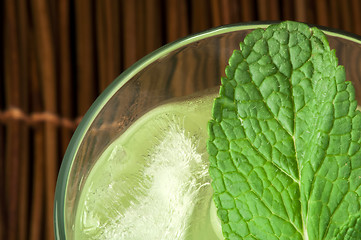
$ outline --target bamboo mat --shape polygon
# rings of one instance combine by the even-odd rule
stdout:
[[[60,164],[68,143],[78,123],[94,100],[108,85],[113,79],[137,60],[154,50],[167,43],[193,33],[224,24],[262,20],[295,20],[337,28],[361,35],[361,4],[359,0],[196,0],[57,0],[5,0],[0,3],[1,32],[0,43],[0,217],[0,239],[53,239],[53,202],[56,179]]]

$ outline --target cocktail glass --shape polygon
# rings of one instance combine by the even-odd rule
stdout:
[[[92,169],[101,155],[113,141],[123,134],[132,124],[146,113],[160,105],[178,98],[199,94],[205,94],[208,90],[218,88],[228,60],[234,49],[239,49],[239,44],[249,32],[257,28],[265,28],[271,23],[259,22],[251,23],[222,26],[184,38],[166,45],[146,56],[125,71],[101,94],[88,111],[72,137],[62,163],[57,182],[55,197],[54,211],[55,233],[56,239],[76,239],[74,234],[77,209],[79,205],[79,201],[83,188]],[[360,103],[361,97],[361,37],[338,30],[320,27],[327,35],[331,48],[335,49],[340,64],[345,66],[347,80],[352,81],[356,91],[356,97]],[[219,229],[209,229],[216,234]],[[206,125],[200,131],[207,131]]]

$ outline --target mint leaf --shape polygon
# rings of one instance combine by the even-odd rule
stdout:
[[[264,29],[258,29],[249,34],[240,45],[240,50],[236,50],[231,57],[220,90],[220,96],[214,101],[213,118],[209,123],[209,138],[207,149],[210,156],[210,173],[214,190],[214,199],[221,222],[223,234],[226,239],[259,239],[263,240],[284,239],[361,239],[361,153],[360,148],[361,126],[361,113],[355,109],[357,105],[352,84],[346,81],[343,67],[339,65],[334,51],[330,49],[325,35],[316,28],[310,28],[304,24],[293,22],[284,22]]]

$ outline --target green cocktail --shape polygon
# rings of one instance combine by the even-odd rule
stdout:
[[[58,179],[55,198],[54,218],[56,239],[209,239],[222,239],[219,222],[211,199],[212,191],[209,183],[207,154],[205,147],[207,136],[207,122],[210,118],[214,95],[218,91],[208,92],[218,86],[228,59],[247,33],[256,28],[265,28],[269,24],[252,24],[224,26],[185,38],[163,47],[144,58],[120,75],[95,102],[81,122],[70,143],[62,164]],[[357,98],[361,88],[359,67],[361,51],[361,41],[357,38],[332,31],[325,31],[332,46],[337,51],[340,63],[345,66],[347,78],[354,82]]]

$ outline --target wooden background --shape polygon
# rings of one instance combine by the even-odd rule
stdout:
[[[361,1],[356,0],[185,0],[4,0],[0,2],[0,132],[0,239],[53,239],[53,200],[57,174],[65,150],[73,132],[82,117],[94,100],[116,76],[139,59],[162,45],[193,33],[224,24],[262,20],[294,20],[337,28],[361,35]]]

